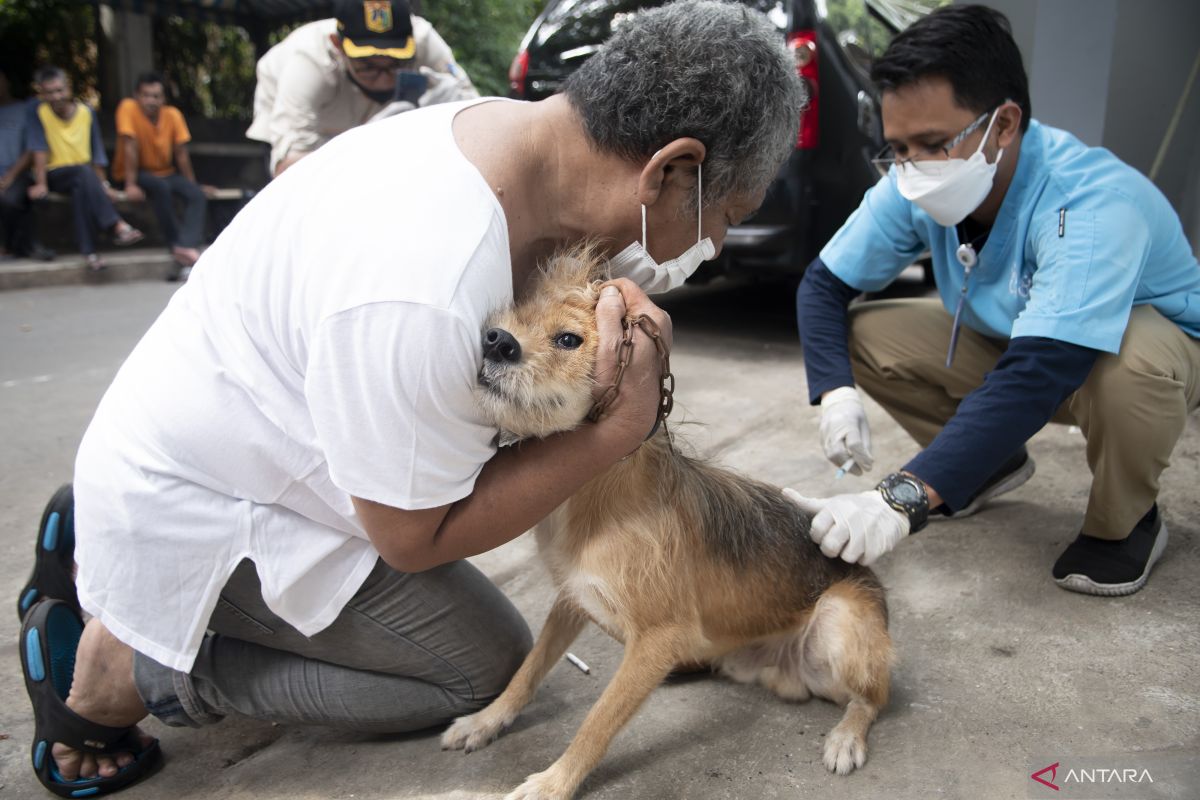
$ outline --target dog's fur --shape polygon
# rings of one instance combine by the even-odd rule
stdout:
[[[883,588],[869,569],[824,557],[808,535],[810,519],[777,489],[680,454],[663,428],[633,454],[591,481],[535,529],[539,548],[559,592],[537,643],[505,691],[486,710],[457,720],[442,736],[443,747],[472,750],[485,746],[513,722],[547,672],[563,655],[589,619],[626,646],[623,662],[563,756],[545,771],[532,775],[507,798],[569,798],[602,757],[612,738],[670,671],[680,664],[709,664],[737,682],[759,683],[788,700],[804,700],[814,694],[846,706],[846,714],[824,742],[824,764],[842,775],[865,762],[867,730],[888,698],[892,653]],[[520,438],[571,429],[582,423],[592,402],[597,340],[595,309],[605,262],[591,248],[557,255],[545,269],[531,299],[490,317],[484,336],[485,361],[479,376],[480,405],[499,427]],[[513,336],[521,350],[501,355],[494,346],[502,331]]]

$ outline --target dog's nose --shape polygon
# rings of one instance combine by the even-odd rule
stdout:
[[[507,331],[501,328],[491,328],[484,334],[483,343],[483,355],[486,360],[497,362],[503,361],[513,363],[519,361],[521,356],[521,347],[517,340]]]

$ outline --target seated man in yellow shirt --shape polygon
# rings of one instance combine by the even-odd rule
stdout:
[[[113,180],[124,180],[127,199],[135,201],[149,199],[174,258],[180,268],[187,270],[198,259],[205,218],[206,196],[196,181],[186,146],[192,137],[182,114],[175,106],[165,105],[164,81],[161,75],[150,72],[139,76],[133,97],[122,100],[116,111],[117,145],[114,156]],[[182,197],[184,208],[182,219],[177,220],[173,203],[173,195]]]
[[[105,266],[97,253],[93,227],[111,231],[114,243],[122,246],[135,244],[144,238],[142,233],[120,218],[112,202],[111,189],[102,175],[107,162],[95,115],[87,105],[76,101],[65,73],[57,67],[47,66],[35,72],[35,82],[40,85],[42,101],[35,109],[36,123],[30,125],[29,148],[33,154],[34,184],[28,188],[28,196],[34,200],[43,199],[50,190],[70,195],[72,202],[76,240],[90,270],[99,271]]]

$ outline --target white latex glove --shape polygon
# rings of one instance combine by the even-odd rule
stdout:
[[[427,106],[456,101],[462,99],[460,79],[455,75],[436,71],[426,66],[421,66],[420,73],[426,76],[427,88],[418,100],[417,105],[423,108]]]
[[[878,490],[839,495],[827,498],[808,498],[786,487],[783,493],[813,517],[809,534],[827,557],[840,557],[847,562],[868,565],[893,548],[911,531],[907,516],[888,505]]]
[[[862,402],[856,389],[850,386],[843,386],[830,391],[822,398],[819,430],[825,455],[834,464],[840,468],[851,458],[855,461],[848,471],[856,475],[870,470],[873,464],[869,425]]]
[[[410,102],[401,100],[391,102],[369,119],[368,123],[382,120],[417,108]]]

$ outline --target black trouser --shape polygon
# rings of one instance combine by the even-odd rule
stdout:
[[[195,247],[203,244],[203,231],[207,199],[198,185],[177,172],[161,178],[144,171],[138,171],[137,184],[145,193],[154,210],[164,236],[170,246]],[[181,221],[177,224],[172,195],[178,195],[184,199],[184,213]]]
[[[70,195],[76,239],[81,253],[88,255],[97,252],[93,225],[100,230],[107,230],[116,225],[120,218],[91,165],[76,165],[49,170],[47,182],[51,191]]]
[[[8,252],[17,256],[29,256],[32,252],[35,240],[33,228],[32,202],[28,196],[27,191],[33,179],[25,172],[15,177],[13,183],[0,194],[0,226],[3,230],[5,247]]]

